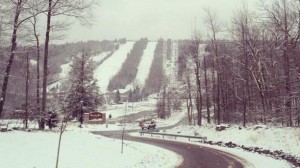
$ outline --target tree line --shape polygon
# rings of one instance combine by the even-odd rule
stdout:
[[[36,91],[36,110],[40,116],[39,123],[40,128],[43,129],[45,124],[43,118],[46,111],[47,97],[47,85],[49,73],[48,66],[49,68],[49,45],[51,40],[56,39],[60,39],[61,34],[56,34],[65,29],[68,25],[64,19],[71,17],[79,21],[84,24],[89,24],[91,18],[90,13],[87,9],[91,8],[96,2],[92,0],[88,1],[76,0],[72,1],[54,0],[5,0],[1,1],[0,14],[0,37],[1,45],[6,49],[1,49],[0,54],[1,58],[9,58],[7,59],[0,59],[8,61],[4,64],[5,68],[1,76],[2,80],[0,98],[0,117],[4,116],[3,115],[9,83],[11,77],[11,70],[16,58],[28,55],[30,53],[35,55],[37,61],[36,70],[36,78],[37,82]],[[17,46],[30,46],[30,52],[28,48],[23,50]],[[43,47],[43,52],[41,52],[41,47]],[[42,46],[42,41],[44,42]]]
[[[139,64],[144,51],[148,43],[148,39],[146,38],[142,38],[134,44],[133,48],[131,49],[130,53],[127,54],[127,57],[125,61],[119,71],[110,81],[108,86],[108,90],[112,91],[118,89],[122,88],[125,89],[125,87],[129,84],[133,83],[136,76],[138,70],[137,68]]]
[[[288,0],[276,0],[271,2],[260,2],[257,11],[251,10],[244,1],[243,8],[237,10],[232,19],[230,26],[226,32],[229,38],[224,38],[220,36],[224,31],[215,13],[209,10],[205,10],[205,16],[203,24],[207,29],[208,38],[195,33],[193,40],[182,41],[179,44],[179,53],[178,62],[179,66],[178,77],[183,81],[185,90],[185,99],[187,99],[187,107],[188,111],[193,110],[189,107],[195,105],[198,118],[198,125],[201,125],[201,117],[204,117],[208,124],[213,121],[218,124],[225,123],[240,123],[244,126],[250,123],[260,123],[287,126],[300,126],[300,110],[299,105],[300,91],[299,78],[300,68],[299,49],[300,27],[300,5],[298,1]]]

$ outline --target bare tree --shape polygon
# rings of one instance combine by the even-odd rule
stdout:
[[[293,76],[292,66],[295,66],[291,62],[293,59],[296,60],[295,57],[296,52],[295,52],[300,36],[299,32],[300,28],[299,21],[300,17],[299,16],[300,12],[299,11],[299,4],[297,5],[295,1],[285,0],[277,0],[270,5],[266,4],[262,4],[263,8],[267,15],[267,20],[270,25],[271,30],[277,38],[276,39],[276,49],[278,53],[283,59],[283,68],[284,72],[283,74],[283,78],[285,82],[284,87],[284,100],[285,100],[284,104],[285,110],[284,108],[285,113],[288,117],[287,124],[289,126],[293,126],[292,115],[293,110],[292,105],[295,97],[292,92],[293,88],[292,82],[294,77]]]
[[[1,91],[0,102],[0,117],[2,116],[4,105],[6,99],[6,95],[11,69],[13,63],[17,48],[17,43],[18,31],[22,25],[24,23],[34,16],[30,15],[25,15],[27,14],[21,15],[21,14],[25,13],[27,10],[34,7],[30,2],[32,2],[28,0],[5,0],[5,1],[1,3],[8,9],[4,12],[9,18],[9,15],[13,14],[12,29],[10,53],[8,63],[6,66],[3,82]],[[41,13],[41,11],[35,14],[35,16]]]
[[[201,72],[201,59],[199,55],[199,51],[200,39],[197,35],[195,35],[195,39],[193,39],[191,44],[189,47],[190,52],[189,59],[191,60],[193,69],[193,73],[195,76],[195,84],[196,82],[195,89],[195,102],[196,106],[198,123],[197,123],[200,127],[202,124],[202,112],[203,102],[202,91]]]
[[[193,122],[194,115],[193,112],[193,106],[192,91],[191,76],[190,77],[191,72],[190,72],[189,68],[187,68],[184,76],[186,77],[186,87],[187,93],[184,93],[188,95],[186,98],[186,104],[188,115],[189,124],[192,124]]]
[[[236,35],[236,44],[239,46],[242,57],[241,59],[242,65],[241,71],[242,75],[240,76],[242,81],[242,86],[243,90],[242,95],[242,100],[243,108],[242,106],[243,116],[243,125],[245,128],[247,121],[247,114],[251,98],[250,97],[249,66],[249,48],[248,44],[249,40],[249,22],[250,16],[247,5],[244,3],[242,9],[236,13],[234,18],[233,21],[233,25],[235,30],[234,35]]]
[[[49,47],[50,39],[50,35],[52,24],[52,17],[59,16],[63,16],[72,17],[79,20],[79,21],[83,23],[88,24],[91,18],[90,12],[88,9],[92,7],[95,3],[95,1],[93,0],[86,1],[82,0],[65,1],[63,0],[47,0],[48,7],[47,8],[47,15],[46,30],[44,48],[43,79],[42,101],[41,107],[41,111],[44,112],[46,111],[47,86],[48,66]],[[40,128],[43,129],[43,123]]]
[[[212,54],[213,59],[212,66],[212,89],[213,95],[212,97],[214,109],[214,115],[215,117],[217,113],[217,124],[220,124],[221,120],[221,116],[220,97],[220,77],[219,58],[219,53],[218,46],[217,41],[218,43],[217,35],[220,31],[220,24],[218,23],[216,14],[210,11],[212,10],[208,9],[205,9],[204,12],[205,12],[204,23],[207,25],[209,33],[209,38],[211,42],[212,48],[211,52]],[[217,92],[217,94],[214,93]]]
[[[34,17],[30,19],[30,25],[31,23],[33,33],[32,34],[35,40],[36,56],[36,62],[37,60],[36,69],[36,110],[39,116],[40,117],[41,117],[40,108],[40,60],[41,56],[40,51],[40,34],[38,30],[38,18],[35,14],[37,11],[33,9],[31,9],[30,12]],[[37,5],[38,5],[39,2],[37,1],[32,2]],[[40,10],[43,10],[44,6],[42,6],[41,5]],[[39,125],[42,124],[40,123],[41,119],[39,119]]]

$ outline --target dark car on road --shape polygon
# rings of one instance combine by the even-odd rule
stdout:
[[[140,122],[139,125],[142,129],[142,130],[146,129],[150,130],[148,129],[155,129],[156,127],[155,121],[150,121],[152,122]]]

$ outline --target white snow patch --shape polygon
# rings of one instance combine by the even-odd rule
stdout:
[[[217,146],[214,146],[200,143],[194,140],[189,141],[187,138],[183,138],[177,137],[176,140],[170,137],[169,137],[168,141],[178,141],[197,145],[201,146],[215,149],[226,152],[225,154],[227,153],[232,155],[237,159],[243,164],[245,168],[264,168],[268,167],[277,168],[285,168],[292,167],[289,163],[283,160],[278,160],[267,156],[249,152],[241,150],[242,149],[229,148]],[[157,135],[156,135],[152,137],[150,135],[144,134],[143,137],[154,138],[162,139],[162,137]],[[132,136],[140,136],[140,134],[138,133],[131,133]],[[176,130],[181,133],[179,134],[185,134],[180,129]],[[233,136],[231,137],[237,138],[237,136],[230,135]],[[169,129],[167,133],[171,133],[169,131]]]
[[[149,75],[150,70],[154,57],[154,53],[157,43],[158,42],[148,42],[147,46],[144,51],[143,54],[143,55],[139,64],[137,73],[136,77],[134,81],[137,81],[139,85],[139,87],[143,87],[145,84],[145,82]]]
[[[104,93],[106,92],[109,84],[110,79],[119,72],[120,68],[121,68],[123,63],[126,59],[127,57],[127,53],[129,53],[133,46],[135,42],[129,42],[128,40],[128,42],[120,46],[119,50],[113,53],[114,54],[110,57],[100,66],[94,71],[94,77],[98,80],[98,84],[100,88],[100,90]]]
[[[59,77],[60,79],[65,78],[68,76],[71,69],[71,67],[72,61],[69,61],[71,62],[61,65],[62,72],[61,70],[61,74],[60,72]]]
[[[125,115],[125,109],[126,111],[126,115],[137,113],[141,112],[142,111],[151,111],[155,110],[156,100],[154,99],[149,99],[149,100],[141,102],[129,102],[127,103],[125,102],[122,104],[106,105],[104,111],[103,109],[101,110],[100,108],[100,111],[106,113],[106,117],[110,116],[108,115],[110,114],[112,115],[112,119],[123,116]],[[147,113],[149,114],[145,114],[147,118],[151,117],[152,116],[152,112],[151,114]]]
[[[181,134],[188,135],[194,135],[195,130],[200,135],[207,136],[208,140],[218,142],[216,141],[230,142],[230,141],[239,145],[244,145],[250,147],[257,147],[270,150],[272,151],[277,150],[281,150],[287,153],[293,154],[294,155],[300,157],[300,128],[289,128],[267,127],[257,128],[257,126],[239,129],[238,126],[232,126],[222,131],[216,131],[214,126],[211,125],[199,127],[197,126],[190,126],[186,125],[182,126],[175,128],[177,129],[168,130],[169,133],[176,133],[179,129],[181,132]]]
[[[121,155],[121,141],[107,138],[89,133],[83,130],[77,129],[73,130],[69,130],[63,134],[62,139],[59,167],[68,168],[82,168],[80,167],[97,168],[101,167],[110,168],[144,168],[163,167],[170,168],[178,166],[182,160],[181,156],[171,151],[150,145],[134,142],[124,141],[124,153]],[[55,168],[57,147],[58,143],[59,133],[55,132],[30,132],[12,131],[14,132],[0,133],[0,147],[1,151],[0,156],[1,167],[8,168]]]
[[[108,52],[103,52],[95,56],[91,57],[92,60],[96,62],[99,62],[104,59],[107,55],[111,53],[110,51]]]
[[[34,66],[37,65],[37,61],[32,59],[30,59],[30,64]]]

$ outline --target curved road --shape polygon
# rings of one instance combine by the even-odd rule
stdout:
[[[175,152],[183,157],[184,161],[178,168],[243,168],[242,160],[234,156],[221,151],[209,148],[196,145],[179,142],[173,141],[164,140],[147,138],[139,137],[134,137],[125,133],[124,140],[133,141],[150,144],[164,148]],[[108,137],[112,138],[121,139],[122,131],[107,131],[103,132],[99,131],[95,131],[94,134],[99,134]],[[131,132],[130,130],[126,132]]]
[[[150,144],[164,148],[175,152],[183,157],[183,163],[178,168],[242,168],[244,167],[242,163],[247,163],[244,160],[230,154],[217,150],[206,147],[202,147],[202,146],[173,141],[164,140],[158,139],[154,139],[141,137],[137,137],[131,136],[127,133],[138,131],[139,130],[126,130],[125,132],[124,140],[133,141]],[[95,131],[91,133],[97,134],[108,137],[117,139],[121,139],[122,135],[122,131]],[[134,114],[125,117],[127,121],[135,121],[136,119],[142,117],[140,116],[146,112],[142,112]],[[161,127],[159,129],[169,129],[185,123],[187,123],[187,118],[185,118],[173,126]],[[120,116],[119,120],[122,118]]]

